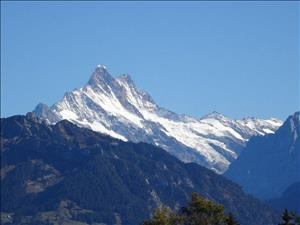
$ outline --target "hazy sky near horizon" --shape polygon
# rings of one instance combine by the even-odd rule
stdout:
[[[276,117],[283,119],[299,109],[300,88],[299,73],[299,2],[216,2],[76,2],[50,2],[5,2],[1,1],[1,116],[5,117],[16,114],[23,114],[32,110],[40,101],[50,106],[60,99],[66,92],[82,86],[86,83],[97,64],[105,64],[113,75],[130,74],[138,87],[148,92],[158,104],[175,112],[200,117],[212,111],[217,111],[233,118],[252,116],[265,118]]]

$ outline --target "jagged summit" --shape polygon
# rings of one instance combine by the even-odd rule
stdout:
[[[45,115],[49,110],[49,109],[48,105],[47,105],[43,103],[39,103],[36,107],[34,111],[34,112],[36,115],[36,116],[40,117],[44,117]]]
[[[203,119],[214,118],[221,119],[228,118],[226,116],[216,111],[214,111],[200,118]]]
[[[300,136],[300,112],[298,111],[291,115],[284,121],[284,122],[282,126],[278,129],[277,133],[282,133],[280,132],[286,133],[290,133],[298,136],[299,134]],[[292,136],[291,134],[290,136]]]
[[[102,69],[106,70],[108,68],[104,65],[98,64],[96,68],[98,69]]]
[[[121,75],[116,78],[118,81],[127,83],[127,84],[135,86],[134,82],[129,74],[123,74]]]
[[[278,128],[277,134],[283,136],[285,136],[285,141],[290,143],[289,144],[290,148],[289,149],[290,151],[294,151],[294,147],[297,140],[299,139],[300,135],[300,111],[296,112],[292,115],[291,114],[279,129]]]
[[[225,171],[229,164],[236,158],[248,139],[254,135],[263,135],[267,133],[272,133],[282,124],[267,120],[254,119],[249,121],[235,120],[229,118],[219,113],[215,112],[201,119],[180,115],[163,108],[156,104],[148,93],[137,88],[129,75],[122,75],[115,78],[108,71],[105,66],[97,66],[86,86],[68,93],[48,110],[43,110],[43,113],[39,113],[41,110],[35,110],[35,114],[51,123],[55,123],[65,119],[71,121],[79,126],[88,128],[111,136],[125,141],[142,142],[150,143],[161,147],[185,162],[195,162],[221,173]]]
[[[287,125],[285,126],[289,126],[292,131],[295,130],[299,129],[300,127],[300,111],[295,112],[293,115],[292,115],[288,117],[288,118],[283,125],[283,126]]]
[[[89,80],[88,84],[93,86],[97,85],[101,85],[105,84],[110,83],[114,80],[113,76],[109,73],[106,67],[106,66],[101,65],[97,65],[94,71]]]

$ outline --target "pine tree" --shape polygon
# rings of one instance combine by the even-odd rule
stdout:
[[[282,215],[282,217],[283,223],[279,224],[280,225],[294,225],[296,224],[292,223],[293,216],[289,213],[287,209],[285,209]]]
[[[300,225],[300,216],[296,216],[295,220],[295,224],[298,225]]]
[[[290,214],[292,218],[293,222],[294,220],[295,225],[300,225],[300,218],[299,214],[298,216],[296,212],[292,211]]]
[[[232,214],[233,213],[229,213],[228,217],[226,219],[226,225],[239,225],[239,224],[235,219]]]
[[[226,218],[224,212],[224,208],[223,206],[208,200],[202,197],[196,193],[193,193],[189,204],[188,207],[183,208],[182,211],[183,217],[184,215],[185,224],[190,225],[219,225],[224,224],[224,222]]]

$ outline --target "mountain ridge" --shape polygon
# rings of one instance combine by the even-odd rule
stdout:
[[[294,114],[288,117],[280,128],[273,134],[262,136],[252,137],[246,147],[237,160],[234,161],[224,175],[228,178],[241,185],[245,191],[259,198],[267,200],[280,197],[284,190],[290,185],[300,180],[300,112],[295,112]]]
[[[11,224],[23,224],[24,220],[33,222],[29,224],[45,224],[40,220],[56,223],[62,223],[71,220],[70,225],[80,221],[90,225],[94,222],[109,224],[116,224],[118,220],[124,225],[134,225],[149,217],[153,209],[164,204],[174,208],[185,203],[192,192],[197,192],[209,199],[225,205],[227,212],[232,212],[243,225],[260,225],[275,224],[279,217],[275,211],[265,204],[243,192],[239,186],[208,169],[194,163],[184,163],[161,149],[150,144],[125,142],[76,125],[66,120],[63,120],[51,126],[30,113],[25,116],[14,116],[1,120],[1,141],[3,145],[1,149],[1,211],[10,215]]]
[[[86,85],[81,88],[66,93],[63,98],[48,109],[40,105],[33,111],[37,116],[46,120],[50,123],[55,123],[63,119],[66,119],[80,126],[88,128],[111,136],[125,141],[144,142],[159,146],[180,159],[185,162],[195,162],[219,173],[223,173],[231,162],[238,156],[246,141],[253,135],[263,135],[268,133],[272,133],[281,125],[281,121],[277,119],[262,120],[260,119],[250,118],[239,120],[232,120],[220,114],[215,113],[202,118],[195,118],[182,114],[177,114],[161,107],[157,105],[148,93],[137,88],[129,75],[122,75],[114,78],[104,66],[97,66]]]

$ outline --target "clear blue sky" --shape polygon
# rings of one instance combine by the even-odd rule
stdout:
[[[285,118],[299,108],[299,2],[146,2],[1,2],[1,96],[2,116],[9,116],[15,114],[23,114],[33,109],[37,103],[44,102],[50,106],[61,98],[65,92],[84,85],[97,64],[105,64],[113,75],[128,73],[139,87],[149,92],[158,104],[178,113],[184,113],[199,117],[214,110],[234,118],[249,116]]]

